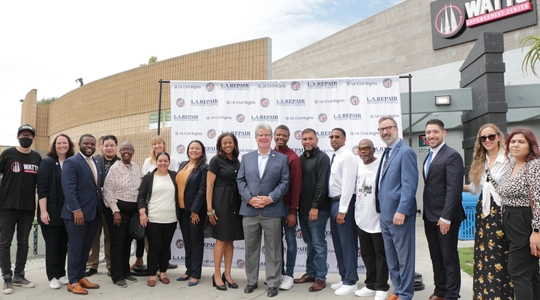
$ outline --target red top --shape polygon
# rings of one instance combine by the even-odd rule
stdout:
[[[290,173],[289,188],[283,199],[285,205],[290,205],[289,214],[293,214],[296,215],[298,208],[302,185],[302,171],[301,162],[299,156],[291,149],[286,145],[282,150],[274,149],[278,152],[288,156],[288,161],[289,171]]]

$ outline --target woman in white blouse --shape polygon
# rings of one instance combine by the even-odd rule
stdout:
[[[514,299],[514,293],[507,267],[509,244],[502,226],[501,197],[496,191],[493,183],[500,183],[509,169],[512,161],[505,155],[504,136],[500,129],[494,124],[488,123],[481,127],[478,132],[474,150],[473,161],[469,174],[470,184],[465,186],[464,190],[475,194],[482,193],[477,206],[476,213],[474,259],[473,294],[473,299]]]

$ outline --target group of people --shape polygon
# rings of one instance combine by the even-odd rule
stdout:
[[[268,124],[259,124],[255,129],[257,150],[243,155],[240,162],[238,141],[234,134],[225,131],[217,139],[216,154],[207,165],[206,148],[201,141],[193,140],[188,144],[186,161],[178,163],[165,151],[165,143],[161,137],[152,138],[152,151],[141,170],[132,160],[135,150],[130,142],[121,143],[117,157],[117,138],[111,135],[98,139],[103,154],[93,157],[98,141],[88,133],[79,138],[79,152],[75,153],[73,142],[65,133],[55,137],[47,158],[43,159],[30,148],[36,130],[30,125],[20,126],[17,137],[21,146],[8,149],[0,155],[0,172],[3,176],[0,192],[0,265],[4,282],[2,293],[13,293],[13,286],[34,287],[25,277],[24,270],[28,249],[28,238],[36,204],[34,191],[27,187],[38,185],[38,218],[46,245],[46,272],[53,290],[64,284],[71,293],[88,294],[87,289],[100,288],[86,279],[93,263],[89,257],[101,224],[109,236],[110,258],[107,263],[113,283],[121,288],[137,280],[130,272],[132,268],[143,264],[145,240],[138,240],[135,265],[129,264],[132,239],[129,233],[130,221],[135,217],[146,229],[148,286],[154,287],[157,279],[164,284],[171,283],[166,273],[171,255],[170,245],[178,222],[184,239],[186,271],[176,281],[187,281],[189,286],[197,285],[202,275],[204,237],[215,238],[213,286],[222,291],[239,288],[231,275],[234,240],[245,240],[245,266],[247,281],[244,293],[251,293],[258,288],[261,242],[264,238],[267,295],[274,298],[280,290],[290,290],[295,284],[310,283],[309,292],[316,292],[326,288],[327,262],[326,224],[329,218],[340,281],[330,285],[336,295],[354,294],[381,300],[412,299],[414,294],[415,268],[416,195],[420,168],[424,182],[422,219],[432,262],[435,289],[430,300],[459,298],[461,282],[459,258],[457,249],[459,228],[465,216],[461,200],[463,191],[481,195],[477,208],[473,294],[475,299],[540,299],[540,278],[538,260],[540,253],[540,186],[536,183],[540,176],[540,150],[533,131],[517,127],[506,139],[495,124],[485,124],[478,132],[468,184],[464,186],[464,167],[461,155],[445,143],[446,131],[442,121],[435,119],[426,122],[425,135],[431,151],[420,167],[415,152],[399,138],[398,124],[391,116],[379,118],[378,132],[386,147],[380,159],[374,156],[376,149],[372,140],[363,138],[357,146],[360,162],[346,146],[346,131],[335,127],[328,138],[333,151],[331,157],[319,149],[317,132],[309,127],[302,131],[301,140],[304,151],[300,156],[287,146],[290,135],[288,126],[278,125],[274,133]],[[299,224],[307,250],[306,273],[299,278],[293,278],[296,261],[296,228]],[[358,290],[358,252],[359,248],[366,268],[365,286]],[[15,268],[12,273],[9,250],[16,226],[18,244]],[[395,290],[390,292],[389,277]]]

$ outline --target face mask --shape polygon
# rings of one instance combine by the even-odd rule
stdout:
[[[32,144],[33,140],[29,138],[20,138],[19,141],[20,146],[24,148],[29,148]]]

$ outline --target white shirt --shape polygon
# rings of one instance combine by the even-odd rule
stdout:
[[[329,180],[329,197],[333,198],[339,196],[340,196],[339,211],[341,213],[347,213],[350,201],[355,191],[356,179],[358,165],[358,161],[354,154],[344,146],[334,152],[336,155],[332,164]]]
[[[432,163],[439,151],[445,143],[446,142],[444,142],[435,148],[430,149],[431,152],[433,152],[431,159],[431,161]],[[427,159],[426,162],[424,165],[424,174],[426,174],[427,170]]]
[[[375,187],[376,175],[380,160],[381,159],[377,158],[374,161],[367,165],[362,162],[358,164],[357,181],[357,197],[355,205],[355,221],[359,228],[369,233],[381,233],[380,222],[380,214],[376,212],[375,193]]]
[[[171,178],[169,175],[161,176],[154,174],[151,198],[148,204],[148,218],[150,222],[164,224],[177,222],[175,196],[175,189]]]
[[[156,163],[152,163],[150,157],[148,157],[144,162],[142,168],[142,172],[143,176],[157,168],[157,167]],[[179,165],[175,159],[175,158],[171,156],[170,159],[170,164],[168,169],[172,171],[176,172],[178,171]]]
[[[500,207],[502,201],[501,197],[491,183],[486,181],[487,177],[485,170],[489,167],[490,160],[486,153],[486,163],[479,182],[477,187],[473,182],[469,186],[469,190],[471,194],[475,195],[482,191],[483,194],[482,199],[482,211],[485,217],[490,214],[490,198],[493,197],[493,199]],[[509,159],[504,153],[505,151],[501,149],[498,154],[494,163],[490,170],[491,175],[494,180],[499,184],[504,179],[504,175],[508,172],[511,167],[512,163],[515,159],[512,157]]]

